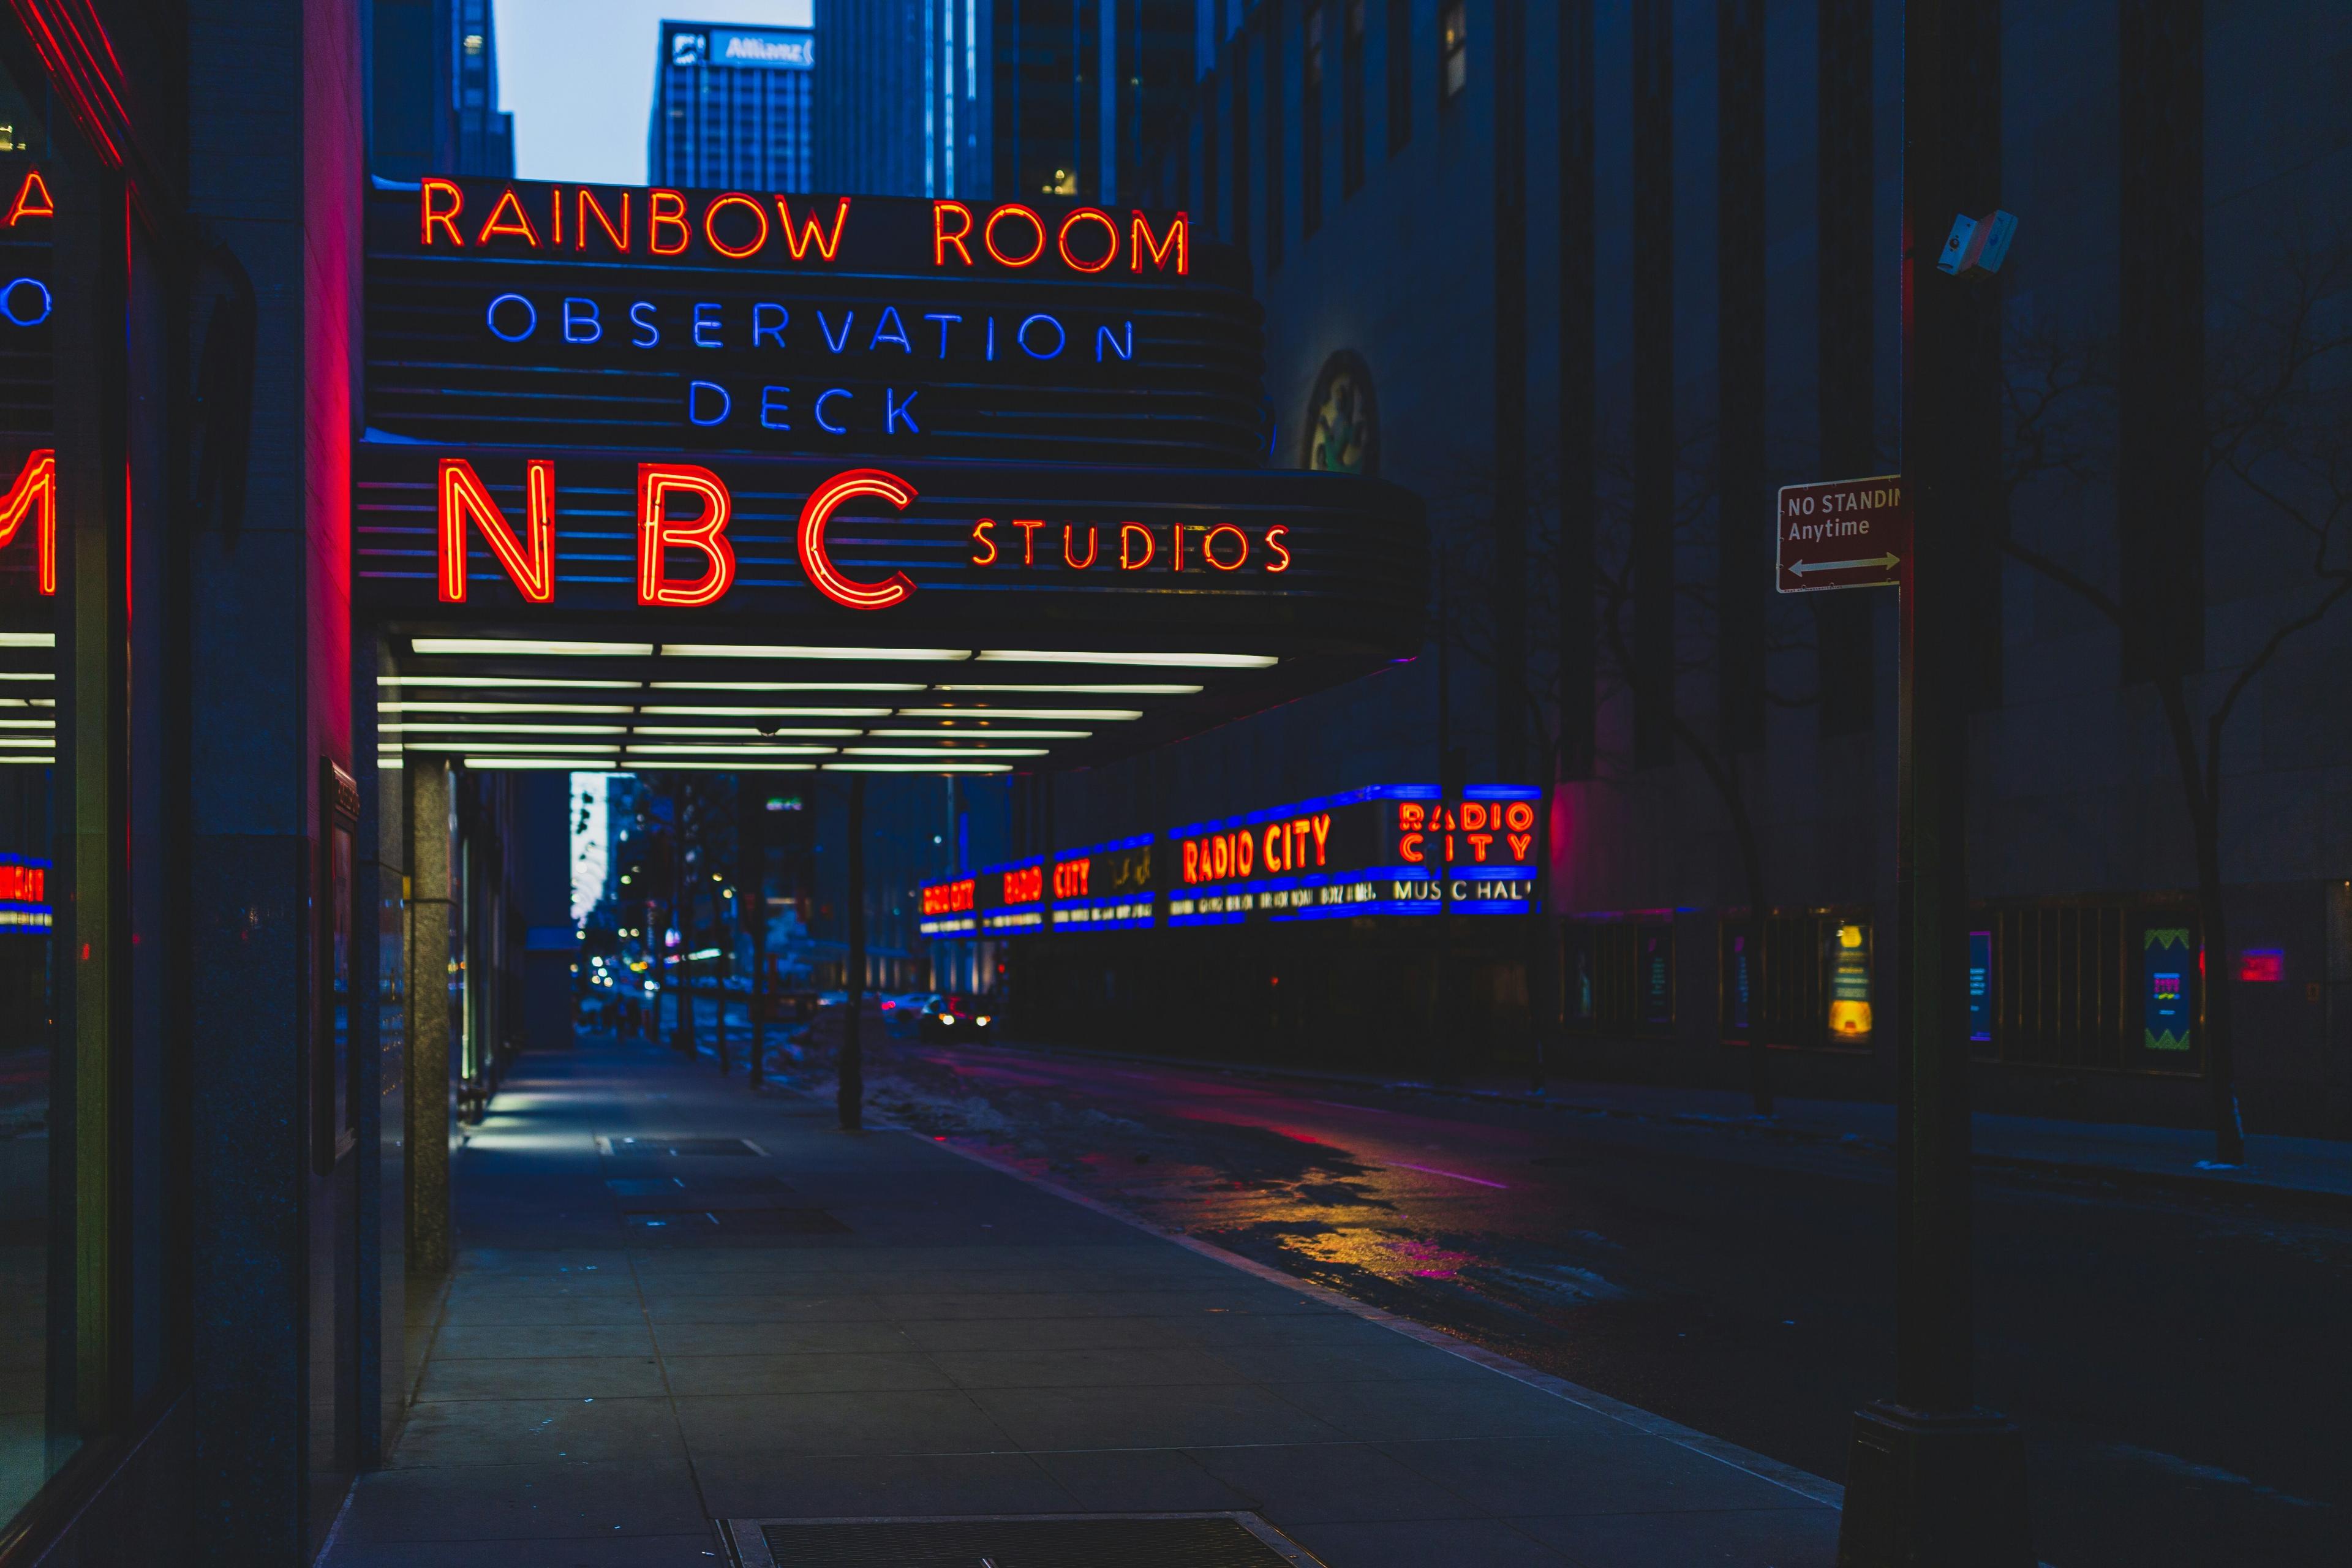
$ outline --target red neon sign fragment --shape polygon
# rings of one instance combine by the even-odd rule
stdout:
[[[528,602],[542,604],[552,601],[554,590],[552,462],[535,459],[526,465],[526,538],[520,541],[468,461],[444,458],[439,466],[436,487],[437,573],[441,602],[464,603],[467,597],[467,523],[474,522],[506,573]]]
[[[736,561],[724,531],[731,512],[731,498],[723,482],[709,469],[694,465],[640,464],[638,489],[639,548],[638,552],[639,603],[677,607],[697,607],[716,602],[731,587]],[[704,578],[682,584],[667,577],[665,554],[671,546],[700,550],[710,564]],[[679,491],[701,496],[705,508],[700,518],[683,524],[667,516],[667,497]]]
[[[830,599],[849,608],[876,611],[898,605],[915,591],[915,584],[901,571],[878,583],[861,582],[843,575],[829,560],[824,539],[826,526],[838,507],[854,497],[869,496],[884,500],[902,512],[918,496],[913,487],[896,476],[880,469],[853,469],[843,473],[817,487],[805,500],[799,520],[798,544],[801,562],[811,581]]]

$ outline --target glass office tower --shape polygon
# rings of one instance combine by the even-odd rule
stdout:
[[[661,28],[648,145],[648,183],[681,188],[720,187],[793,194],[811,189],[812,80],[815,60],[815,34],[809,29],[745,27],[683,21],[664,21]]]

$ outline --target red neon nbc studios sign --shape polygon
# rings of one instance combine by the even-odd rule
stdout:
[[[981,518],[970,523],[968,567],[1128,573],[1187,570],[1216,577],[1250,571],[1277,579],[1293,565],[1287,521],[1244,527],[1228,521],[1173,523],[1158,531],[1139,522],[1062,524],[1058,548],[1037,549],[1036,534],[1050,526],[1043,520]],[[735,584],[738,562],[727,531],[736,507],[728,483],[709,468],[687,462],[637,463],[634,518],[636,603],[648,607],[697,608],[717,604]],[[556,599],[556,480],[552,459],[527,458],[520,531],[467,458],[446,457],[437,463],[434,498],[436,575],[440,603],[459,605],[468,598],[468,545],[478,537],[526,603],[547,605]],[[812,488],[799,509],[795,531],[798,563],[813,586],[835,604],[863,612],[888,609],[906,601],[918,586],[903,570],[873,580],[854,576],[834,562],[826,532],[841,507],[856,499],[877,500],[902,514],[919,499],[915,486],[898,475],[875,467],[837,472]],[[682,552],[699,567],[692,575],[674,573],[674,553]],[[1018,545],[997,536],[999,528],[1020,531]],[[1103,547],[1106,531],[1116,540],[1116,552]]]

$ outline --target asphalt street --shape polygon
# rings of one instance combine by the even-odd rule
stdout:
[[[877,1115],[993,1152],[1136,1214],[1507,1352],[1538,1367],[1818,1474],[1843,1481],[1850,1413],[1892,1389],[1892,1172],[1883,1155],[1738,1122],[1696,1127],[1432,1095],[1006,1047],[959,1048],[885,1037],[872,1047],[868,1085]],[[2029,1435],[2037,1548],[2054,1567],[2342,1563],[2351,1537],[2352,1217],[2006,1173],[1980,1180],[1977,1213],[1980,1400],[2020,1419]],[[820,1052],[786,1078],[829,1094]]]

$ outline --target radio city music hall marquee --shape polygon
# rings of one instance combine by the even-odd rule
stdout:
[[[1383,915],[1430,916],[1448,906],[1467,915],[1527,913],[1538,875],[1539,790],[1528,786],[1473,785],[1449,808],[1433,784],[1385,785],[1001,865],[923,885],[919,929],[932,939],[1094,930],[1173,929]]]

